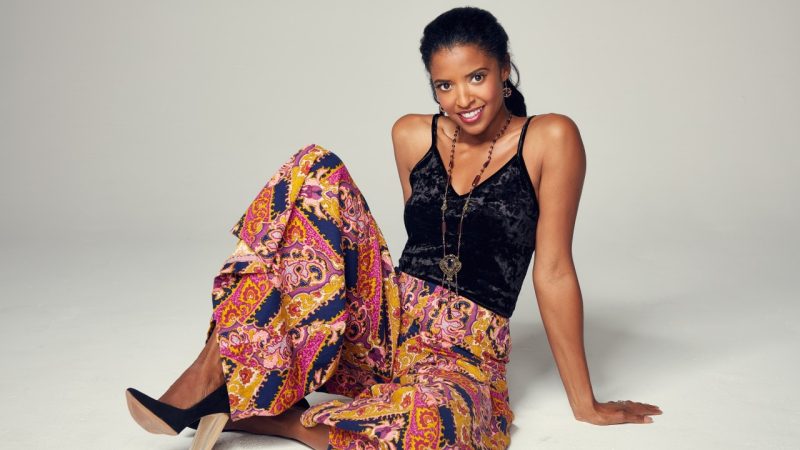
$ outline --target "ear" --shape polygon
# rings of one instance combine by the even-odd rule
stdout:
[[[510,60],[508,58],[503,65],[501,67],[501,80],[508,80],[511,72]]]

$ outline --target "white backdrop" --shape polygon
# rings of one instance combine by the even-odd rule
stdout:
[[[189,439],[151,436],[136,427],[124,408],[123,389],[131,385],[153,394],[162,393],[200,349],[210,311],[211,280],[236,241],[228,231],[275,169],[300,147],[316,142],[340,155],[359,184],[398,261],[405,240],[401,194],[391,147],[390,126],[402,114],[436,112],[418,49],[423,26],[458,2],[390,2],[29,1],[0,1],[0,238],[4,358],[0,375],[0,439],[15,448],[185,448]],[[665,411],[653,424],[597,427],[573,420],[540,321],[529,275],[512,321],[514,348],[509,376],[516,419],[511,448],[789,448],[800,440],[800,396],[792,378],[799,365],[792,347],[800,335],[796,322],[800,211],[797,206],[799,159],[796,132],[800,116],[800,4],[792,1],[567,1],[472,2],[491,11],[506,29],[530,114],[557,112],[573,117],[582,133],[589,164],[575,232],[574,253],[585,304],[587,353],[597,400],[631,399],[657,404]],[[223,448],[255,448],[264,443],[303,448],[285,440],[225,435]]]

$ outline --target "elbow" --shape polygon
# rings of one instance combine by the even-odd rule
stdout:
[[[534,264],[533,273],[533,282],[535,286],[555,284],[569,278],[576,277],[576,271],[572,258],[566,258],[551,264]]]

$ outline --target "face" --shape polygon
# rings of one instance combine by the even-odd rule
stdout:
[[[510,71],[507,67],[501,69],[495,59],[474,45],[462,45],[447,49],[440,49],[431,56],[430,74],[439,104],[449,117],[462,127],[462,131],[475,136],[502,126],[497,124],[505,121],[507,111],[502,93],[503,81],[507,79]]]

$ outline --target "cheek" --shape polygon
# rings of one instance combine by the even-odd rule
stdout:
[[[501,96],[502,92],[487,83],[486,85],[481,86],[480,93],[481,97],[488,102],[491,102],[497,100],[497,98]]]
[[[438,97],[440,104],[446,107],[452,107],[455,103],[457,101],[457,97],[450,92],[442,92],[444,93],[439,93]]]

